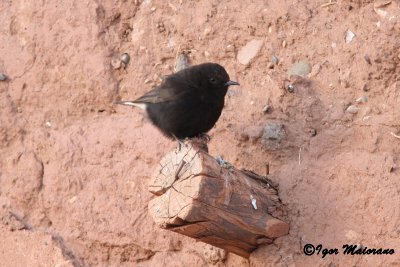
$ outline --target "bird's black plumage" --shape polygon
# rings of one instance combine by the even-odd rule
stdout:
[[[214,63],[205,63],[187,68],[166,77],[161,84],[134,101],[120,101],[119,104],[137,106],[145,109],[152,123],[164,133],[167,137],[180,139],[196,137],[209,131],[215,125],[221,114],[224,104],[224,100],[227,90],[230,85],[238,85],[238,83],[230,80],[229,76],[226,71],[221,65]]]

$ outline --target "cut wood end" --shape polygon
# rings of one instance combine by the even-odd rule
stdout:
[[[155,195],[159,196],[163,194],[179,179],[185,179],[203,172],[203,169],[208,169],[208,166],[203,166],[204,164],[203,156],[210,156],[206,153],[207,145],[200,139],[193,139],[175,149],[163,157],[148,184],[148,190]]]
[[[184,195],[178,192],[170,190],[165,194],[153,199],[149,202],[148,207],[149,212],[156,224],[160,227],[165,229],[170,227],[170,225],[174,225],[178,226],[181,224],[186,223],[183,218],[187,218],[193,209],[193,198]]]

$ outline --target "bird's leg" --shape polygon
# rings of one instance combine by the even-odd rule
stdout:
[[[185,145],[185,140],[177,139],[178,143],[178,150],[180,151],[183,145],[184,147]]]
[[[178,151],[180,151],[183,145],[184,146],[185,144],[185,140],[180,139],[176,137],[176,136],[172,134],[173,138],[178,142]]]

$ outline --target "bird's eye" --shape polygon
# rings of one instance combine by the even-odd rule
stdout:
[[[210,82],[214,84],[216,83],[216,79],[212,77],[212,78],[209,79]]]

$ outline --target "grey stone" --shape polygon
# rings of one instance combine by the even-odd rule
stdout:
[[[268,122],[265,126],[263,130],[263,134],[261,140],[261,142],[265,148],[270,150],[274,150],[278,149],[281,145],[282,138],[283,139],[286,135],[286,133],[284,129],[284,125],[278,122]]]

